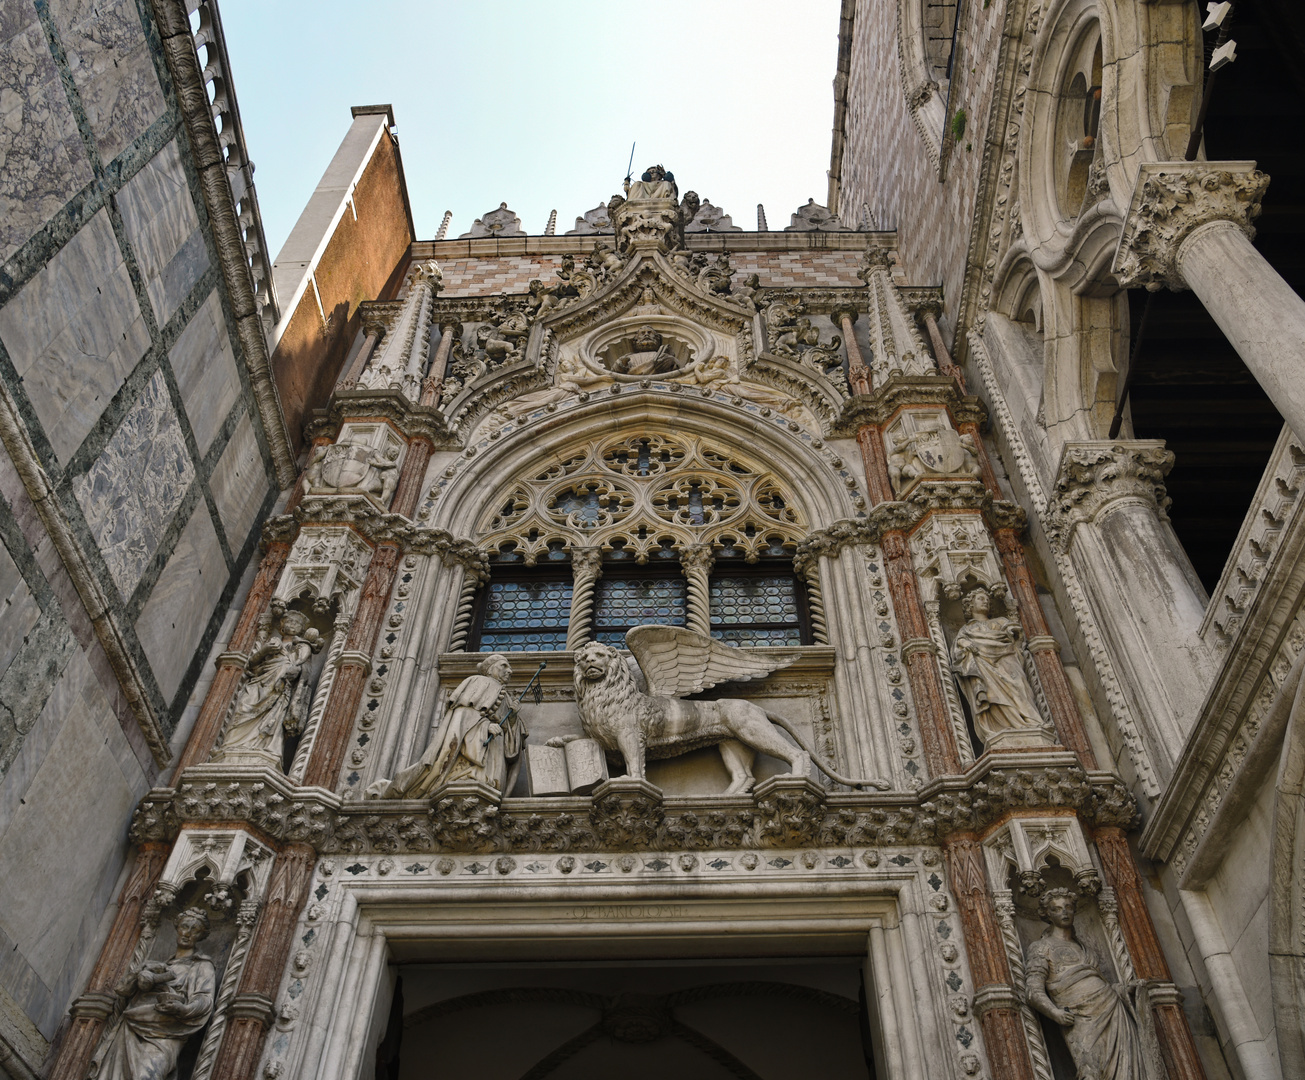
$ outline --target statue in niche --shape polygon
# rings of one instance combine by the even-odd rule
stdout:
[[[213,961],[195,951],[199,942],[209,935],[209,920],[203,909],[191,907],[180,913],[175,922],[177,948],[169,961],[147,961],[113,987],[122,1008],[107,1031],[93,1059],[89,1075],[97,1080],[170,1080],[174,1077],[178,1059],[188,1038],[203,1028],[213,1012],[216,977]]]
[[[319,447],[315,452],[306,470],[306,487],[309,492],[327,494],[349,491],[359,491],[376,496],[383,505],[387,505],[398,483],[398,463],[401,447],[393,443],[377,450],[364,441],[350,442],[345,441]]]
[[[630,184],[627,194],[628,200],[677,199],[678,191],[673,175],[658,164],[650,167],[642,173],[640,179]]]
[[[513,671],[505,655],[491,653],[477,667],[478,674],[463,679],[450,698],[436,737],[417,761],[399,772],[393,779],[379,781],[367,788],[367,798],[427,799],[442,785],[457,781],[480,782],[505,793],[512,789],[519,768],[521,751],[528,732],[506,687]]]
[[[977,587],[965,596],[963,603],[967,621],[957,633],[952,649],[953,668],[971,709],[975,729],[988,750],[1004,741],[1036,744],[1044,741],[1045,722],[1040,714],[1019,653],[1022,629],[1017,619],[990,615],[992,596],[988,589]]]
[[[1039,915],[1049,925],[1043,936],[1028,946],[1026,964],[1026,997],[1029,1005],[1061,1026],[1080,1078],[1084,1080],[1141,1080],[1145,1077],[1142,1048],[1137,1018],[1124,990],[1106,980],[1094,955],[1078,940],[1073,930],[1078,898],[1073,890],[1053,887],[1039,899]]]
[[[257,638],[246,668],[246,677],[237,694],[219,754],[224,760],[247,754],[280,765],[286,737],[299,734],[308,715],[313,689],[309,675],[310,657],[322,649],[324,643],[318,631],[308,627],[308,618],[300,611],[290,610],[281,615],[277,630],[267,626]]]
[[[631,339],[633,347],[632,351],[609,362],[607,366],[615,373],[638,376],[650,376],[677,371],[682,364],[669,345],[664,343],[663,335],[651,326],[644,326],[635,331]]]

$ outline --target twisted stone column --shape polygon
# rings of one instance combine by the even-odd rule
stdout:
[[[952,893],[956,900],[975,988],[974,1009],[980,1018],[992,1075],[1008,1080],[1036,1080],[1018,1000],[1012,984],[1012,974],[1000,923],[984,870],[982,847],[974,836],[967,834],[958,834],[946,839],[943,847]]]
[[[571,556],[573,579],[572,598],[566,645],[567,651],[574,651],[592,637],[591,631],[596,585],[601,575],[602,550],[598,547],[572,548]]]
[[[114,922],[89,979],[86,992],[73,1003],[71,1023],[48,1074],[50,1080],[83,1080],[115,1004],[113,988],[126,972],[140,937],[144,908],[153,896],[168,857],[170,844],[149,842],[139,846],[132,870],[120,894]]]
[[[172,776],[179,777],[186,768],[207,760],[222,730],[234,695],[239,686],[258,629],[260,617],[266,612],[292,545],[283,540],[269,544],[226,650],[218,657],[216,673],[205,697],[203,706]]]
[[[1149,995],[1158,1040],[1169,1080],[1204,1080],[1205,1074],[1181,1002],[1181,996],[1172,985],[1170,973],[1142,892],[1135,862],[1123,831],[1116,827],[1100,827],[1093,834],[1107,883],[1114,891],[1118,906],[1118,919],[1137,977],[1142,980],[1160,983]]]
[[[714,554],[709,544],[690,545],[680,551],[680,559],[682,572],[687,581],[687,598],[686,627],[705,636],[710,636],[709,576],[714,563]]]
[[[856,340],[853,328],[858,316],[855,310],[849,308],[836,310],[831,317],[841,327],[849,361],[849,383],[854,394],[869,394],[871,390],[871,374],[865,363]]]
[[[449,651],[462,651],[466,646],[472,619],[475,595],[484,577],[467,567],[462,582],[449,644]]]
[[[454,343],[462,334],[462,324],[455,319],[440,323],[441,338],[428,374],[423,381],[420,404],[430,406],[438,404],[441,394],[449,360]]]
[[[277,856],[272,872],[265,901],[241,975],[239,986],[227,1014],[227,1026],[212,1069],[213,1080],[253,1080],[262,1051],[265,1031],[272,1018],[275,999],[294,939],[295,925],[306,900],[315,862],[315,851],[308,843],[292,842]]]
[[[401,551],[399,545],[386,541],[378,546],[371,560],[345,646],[336,673],[304,776],[305,786],[318,786],[333,790],[337,783],[354,719],[361,701],[367,676],[371,669],[371,657],[396,574]]]

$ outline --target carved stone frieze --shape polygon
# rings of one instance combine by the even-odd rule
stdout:
[[[1069,442],[1064,445],[1053,492],[1048,501],[1046,513],[1049,537],[1062,551],[1067,549],[1077,525],[1095,520],[1106,508],[1125,500],[1146,504],[1165,521],[1169,502],[1163,480],[1174,464],[1174,454],[1166,449],[1162,441],[1140,440],[1111,442]]]
[[[1254,238],[1253,222],[1270,179],[1249,161],[1215,162],[1177,162],[1151,162],[1142,164],[1112,268],[1121,285],[1128,287],[1142,285],[1153,291],[1161,288],[1182,289],[1186,287],[1179,264],[1179,253],[1184,242],[1197,228],[1215,221],[1229,221]]]
[[[387,421],[407,439],[422,438],[429,440],[435,449],[447,449],[457,446],[456,437],[436,407],[416,404],[394,390],[376,390],[358,389],[337,392],[332,398],[327,409],[317,410],[305,428],[305,440],[310,441],[325,438],[335,439],[345,424],[352,421],[370,420]]]
[[[964,395],[951,376],[912,376],[897,374],[889,377],[870,394],[853,396],[844,402],[838,418],[830,431],[833,436],[854,438],[859,428],[867,424],[882,425],[892,418],[902,408],[910,406],[945,406],[957,424],[971,423],[982,424],[987,420],[986,411],[977,397]]]

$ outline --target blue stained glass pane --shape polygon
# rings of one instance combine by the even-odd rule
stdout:
[[[490,582],[483,626],[485,634],[502,630],[522,630],[539,627],[561,627],[564,633],[569,621],[571,603],[572,585],[569,581]]]
[[[594,626],[632,626],[649,623],[685,626],[687,582],[681,577],[620,578],[604,577],[598,581],[595,598]],[[623,633],[615,636],[623,641]]]
[[[797,626],[799,614],[796,584],[792,576],[777,575],[760,577],[748,576],[733,577],[715,576],[710,583],[710,606],[713,623],[731,624],[738,623],[791,623]]]
[[[713,637],[733,645],[744,646],[796,646],[802,644],[798,626],[772,629],[758,629],[745,627],[713,627],[712,632]]]
[[[567,636],[565,631],[542,631],[527,633],[482,633],[478,652],[560,651],[565,649]]]

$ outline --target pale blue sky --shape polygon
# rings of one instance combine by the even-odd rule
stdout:
[[[839,0],[693,0],[525,2],[521,0],[344,3],[333,0],[219,0],[269,247],[276,254],[347,129],[352,105],[392,102],[418,237],[432,238],[446,209],[454,211],[449,236],[468,231],[474,218],[506,201],[530,234],[543,233],[550,209],[557,208],[559,234],[574,226],[574,218],[619,191],[633,140],[637,140],[634,173],[657,161],[674,171],[681,191],[691,189],[732,215],[736,225],[755,229],[757,202],[764,202],[771,229],[783,228],[800,203],[826,200]]]

